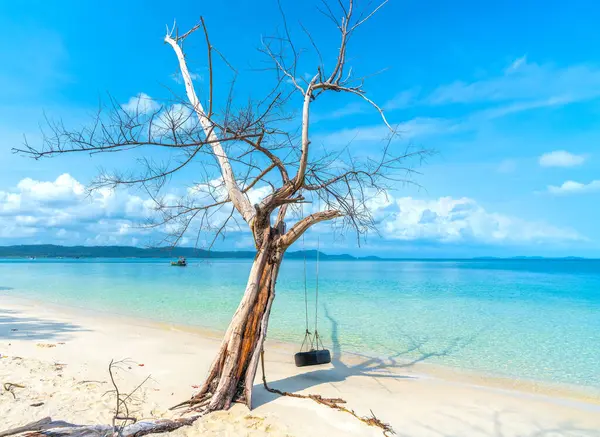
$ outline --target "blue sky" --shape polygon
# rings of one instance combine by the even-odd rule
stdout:
[[[572,255],[600,257],[600,230],[596,224],[600,194],[600,36],[596,27],[600,6],[586,1],[500,1],[392,1],[357,33],[350,47],[352,65],[361,75],[386,70],[366,83],[369,96],[383,106],[391,123],[401,126],[402,142],[438,150],[422,167],[416,180],[423,188],[401,186],[372,207],[382,235],[371,235],[360,249],[352,236],[332,236],[326,228],[313,230],[306,239],[313,246],[318,235],[325,251],[417,257],[541,255],[555,256]],[[172,52],[163,42],[165,27],[176,19],[182,30],[191,27],[202,14],[209,27],[212,41],[239,71],[239,98],[258,95],[269,83],[256,69],[264,59],[257,50],[261,36],[272,34],[281,24],[276,1],[169,2],[148,1],[52,2],[22,0],[3,4],[0,26],[9,37],[0,40],[0,215],[0,244],[54,243],[67,244],[148,244],[153,237],[135,230],[147,199],[140,192],[84,196],[82,186],[90,182],[100,167],[125,168],[135,163],[129,157],[74,155],[39,161],[12,154],[10,148],[21,145],[24,133],[35,142],[44,112],[74,126],[82,125],[107,91],[124,105],[141,92],[157,100],[169,95],[168,88],[178,91],[177,66]],[[357,148],[368,148],[384,136],[385,128],[376,114],[360,102],[344,96],[316,103],[313,142],[333,145],[351,140]],[[289,17],[299,18],[321,44],[325,59],[335,54],[338,37],[329,22],[315,11],[311,2],[282,1]],[[206,72],[200,37],[185,45],[200,93]],[[248,248],[249,234],[233,232],[218,248]],[[314,69],[315,58],[308,53],[300,67],[308,73]],[[194,176],[188,172],[174,182],[189,182]]]

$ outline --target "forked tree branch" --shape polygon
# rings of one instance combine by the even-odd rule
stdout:
[[[225,104],[217,105],[213,91],[219,76],[214,68],[214,54],[222,55],[212,44],[206,24],[202,18],[188,31],[179,36],[175,23],[163,39],[175,53],[185,89],[185,97],[163,102],[138,100],[137,107],[121,105],[113,99],[109,113],[98,113],[91,125],[80,130],[69,130],[60,122],[47,121],[51,134],[43,136],[42,147],[38,150],[26,144],[26,148],[13,150],[38,158],[79,151],[92,154],[156,147],[166,151],[167,163],[153,161],[153,155],[138,157],[143,169],[134,173],[101,173],[89,189],[139,186],[147,192],[155,204],[147,219],[149,228],[168,227],[168,235],[162,242],[180,243],[186,233],[198,227],[197,240],[201,231],[224,233],[240,216],[248,223],[258,249],[265,226],[279,227],[285,221],[291,229],[282,244],[287,247],[313,224],[319,221],[341,218],[335,225],[355,229],[358,237],[375,228],[369,201],[372,196],[384,195],[397,184],[409,182],[416,171],[405,161],[427,157],[428,151],[397,153],[389,144],[398,136],[382,110],[363,88],[365,77],[355,78],[352,69],[347,66],[349,44],[355,31],[386,4],[386,0],[362,14],[357,14],[353,0],[340,1],[330,6],[323,0],[324,14],[335,23],[340,37],[333,64],[327,68],[315,39],[302,23],[300,35],[306,35],[318,58],[318,67],[307,77],[298,78],[300,50],[295,44],[292,30],[279,3],[284,25],[284,35],[263,38],[262,52],[268,56],[277,75],[277,83],[263,98],[237,107],[232,86]],[[331,92],[351,94],[362,99],[377,111],[390,134],[379,159],[371,147],[368,155],[357,156],[350,149],[350,143],[341,149],[312,142],[313,104],[321,94]],[[189,70],[184,43],[198,31],[202,30],[207,50],[208,83],[206,109],[202,104]],[[329,211],[293,224],[287,214],[299,203],[317,200]],[[173,176],[195,165],[194,180],[184,194],[164,193]],[[296,117],[289,107],[292,97],[302,95],[300,119],[296,127],[291,127]],[[224,204],[231,204],[237,214],[224,214]],[[253,204],[256,192],[264,193],[269,186],[268,194]],[[198,173],[203,180],[196,182]],[[277,218],[270,216],[277,210]]]
[[[284,197],[294,194],[303,187],[310,151],[310,139],[309,135],[310,119],[310,105],[316,98],[319,92],[331,91],[351,93],[360,97],[376,109],[390,132],[394,134],[394,130],[390,125],[386,118],[382,109],[371,99],[367,97],[361,86],[351,86],[347,84],[352,80],[350,72],[347,78],[343,78],[346,61],[347,46],[350,35],[361,25],[374,15],[388,0],[384,1],[365,17],[359,19],[354,25],[352,20],[354,8],[354,1],[350,0],[347,8],[340,2],[344,15],[340,23],[336,22],[341,34],[341,41],[335,66],[326,80],[322,80],[324,72],[319,68],[305,89],[299,86],[294,75],[294,70],[290,71],[284,67],[278,56],[273,53],[268,46],[266,52],[276,64],[277,69],[283,73],[303,95],[301,152],[297,174],[293,179],[293,185],[285,188],[273,195],[271,199],[266,199],[263,203],[268,209],[268,203],[279,197]],[[294,61],[296,61],[296,52],[290,40],[286,24],[285,28],[288,42],[294,54]],[[333,18],[331,10],[325,2],[330,14]],[[314,42],[309,34],[310,41],[314,47]]]
[[[304,218],[299,221],[283,235],[279,241],[279,244],[282,249],[285,249],[295,242],[304,232],[312,226],[320,222],[334,219],[334,218],[343,216],[342,215],[341,211],[335,210],[327,210],[314,213]]]
[[[210,143],[221,169],[221,173],[231,200],[236,209],[247,223],[251,224],[255,215],[255,211],[247,197],[243,195],[238,185],[230,162],[225,152],[214,131],[214,126],[206,114],[197,96],[185,58],[184,54],[178,41],[171,36],[172,31],[165,36],[164,41],[171,46],[177,57],[185,86],[187,96]]]

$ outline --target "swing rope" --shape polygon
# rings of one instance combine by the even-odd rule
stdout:
[[[317,246],[316,269],[316,281],[315,314],[315,326],[314,339],[315,347],[318,351],[320,345],[323,350],[324,346],[320,337],[318,333],[318,310],[319,288],[319,265],[320,239],[318,236],[317,242]]]
[[[304,288],[305,310],[305,334],[300,350],[302,351],[305,345],[306,345],[308,349],[309,344],[311,349],[313,348],[313,340],[311,332],[309,331],[308,312],[308,303],[307,280],[307,272],[306,257],[305,244],[304,233],[302,236],[302,247],[304,258],[303,262],[304,266]]]
[[[306,330],[307,334],[309,332],[308,311],[308,307],[307,284],[307,272],[306,253],[305,248],[304,233],[302,236],[303,249],[303,254],[304,262],[303,260],[304,276],[304,288],[305,310],[305,314]]]
[[[305,344],[307,348],[307,351],[313,349],[313,345],[314,339],[309,329],[308,310],[308,302],[307,279],[307,265],[305,245],[305,237],[302,233],[302,243],[303,259],[304,281],[304,289],[305,311],[305,333],[303,341],[301,346],[300,351],[303,351]],[[304,216],[304,206],[305,205],[301,204],[301,212],[303,218]]]
[[[322,342],[321,338],[318,333],[318,310],[319,288],[319,268],[320,264],[319,260],[320,254],[320,237],[317,237],[317,245],[316,266],[315,303],[315,330],[313,338],[315,343],[315,349],[319,351],[319,347],[324,350],[324,346]],[[318,210],[321,211],[321,199],[319,195],[318,200]]]
[[[301,353],[306,345],[308,351],[323,349],[325,348],[321,338],[318,333],[318,311],[319,289],[320,241],[320,237],[317,238],[316,271],[316,282],[315,286],[316,290],[315,305],[315,323],[314,334],[310,332],[309,328],[308,305],[307,267],[307,263],[305,243],[305,236],[303,233],[302,236],[303,266],[304,274],[304,289],[305,311],[305,333],[303,341],[300,348]],[[301,203],[301,214],[304,218],[304,205]],[[319,210],[320,208],[320,198],[319,200]]]
[[[303,233],[302,236],[303,266],[304,274],[304,289],[305,311],[305,333],[303,341],[300,348],[301,353],[306,345],[308,351],[324,349],[324,346],[321,338],[318,333],[318,309],[319,287],[319,263],[320,239],[318,236],[317,243],[316,268],[316,287],[315,310],[315,325],[314,334],[310,332],[309,328],[308,305],[307,267],[307,263],[305,243],[305,237]],[[302,203],[301,208],[302,217],[304,217],[304,207]],[[319,200],[319,209],[320,207],[320,198]]]

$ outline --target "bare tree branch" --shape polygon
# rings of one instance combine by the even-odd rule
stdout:
[[[342,215],[340,211],[334,210],[328,210],[311,214],[299,221],[288,231],[283,235],[279,241],[280,247],[284,249],[288,247],[292,244],[309,228],[317,223],[324,221],[333,219]]]
[[[179,405],[195,410],[210,411],[229,408],[232,402],[245,402],[250,408],[257,366],[265,337],[279,269],[286,250],[314,225],[329,220],[336,231],[354,230],[358,244],[367,232],[378,232],[373,205],[403,184],[415,184],[416,166],[429,156],[429,151],[401,145],[399,135],[365,87],[366,76],[356,77],[349,60],[350,42],[355,32],[386,4],[387,0],[356,18],[354,0],[322,1],[320,12],[336,26],[340,40],[328,69],[316,40],[304,25],[298,31],[316,51],[319,65],[298,77],[304,66],[299,62],[303,51],[294,38],[295,33],[278,1],[283,23],[283,35],[261,37],[261,48],[267,67],[258,71],[274,73],[274,86],[259,94],[263,98],[240,98],[235,86],[238,73],[211,41],[204,19],[180,36],[175,23],[163,40],[175,52],[186,96],[154,101],[139,94],[137,104],[121,105],[112,98],[107,108],[102,106],[88,127],[73,130],[47,118],[40,149],[28,145],[15,151],[38,159],[73,152],[98,153],[129,152],[137,158],[137,170],[133,172],[102,172],[90,188],[139,187],[147,193],[154,205],[148,213],[146,227],[154,232],[166,231],[160,244],[178,245],[190,237],[211,247],[228,232],[241,230],[243,220],[257,250],[242,299],[199,393]],[[382,142],[371,142],[368,148],[355,146],[355,140],[344,144],[319,144],[311,129],[311,111],[322,94],[346,93],[362,99],[380,115],[384,132]],[[208,86],[205,109],[196,91],[188,65],[184,44],[198,29],[202,29],[207,50]],[[188,177],[188,185],[169,191],[168,187],[175,175]],[[234,74],[230,82],[223,76],[214,62],[221,65],[221,60]],[[126,407],[118,401],[119,418],[131,421]],[[303,218],[303,203],[313,203],[310,214]],[[143,152],[156,148],[162,151],[160,158]],[[385,424],[373,417],[360,419],[366,422]],[[216,102],[221,90],[226,99]],[[124,434],[136,424],[123,427]]]
[[[211,142],[211,146],[213,150],[221,168],[221,172],[233,204],[247,223],[251,224],[254,218],[255,212],[247,198],[243,195],[238,185],[229,160],[221,144],[218,140],[214,131],[214,127],[206,115],[196,94],[183,52],[177,40],[172,38],[168,32],[164,40],[168,44],[172,47],[178,59],[188,98],[205,132],[207,137]]]

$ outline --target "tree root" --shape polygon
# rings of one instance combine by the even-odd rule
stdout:
[[[319,395],[310,394],[308,395],[293,393],[283,391],[269,387],[267,383],[264,362],[264,352],[261,352],[261,362],[263,385],[266,390],[271,393],[277,394],[281,396],[285,396],[304,399],[311,399],[318,403],[339,411],[346,412],[362,422],[370,426],[381,428],[383,435],[387,437],[396,433],[390,425],[383,422],[375,416],[375,415],[371,410],[371,416],[359,416],[352,410],[340,404],[346,404],[346,401],[340,398],[325,398]]]
[[[169,410],[174,410],[179,408],[188,407],[188,411],[198,411],[209,403],[212,396],[211,392],[198,397],[195,396],[188,400],[182,402],[174,406],[169,408]]]

